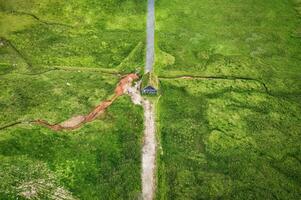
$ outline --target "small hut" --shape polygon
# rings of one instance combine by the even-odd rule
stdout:
[[[151,95],[156,95],[157,93],[157,91],[154,87],[149,85],[149,86],[146,87],[142,89],[142,94]]]
[[[142,78],[141,89],[141,93],[144,95],[157,95],[158,91],[158,81],[154,74],[151,72],[147,72],[149,73],[144,74]]]

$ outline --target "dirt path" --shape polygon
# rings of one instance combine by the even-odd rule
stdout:
[[[149,100],[145,100],[144,102],[143,100],[144,116],[145,129],[144,132],[144,143],[142,151],[142,189],[143,199],[147,200],[151,200],[154,198],[155,186],[155,173],[156,151],[156,145],[155,124],[155,113],[154,106]]]
[[[150,200],[154,199],[155,188],[156,184],[155,185],[155,180],[156,146],[157,142],[156,141],[155,129],[156,131],[155,122],[155,110],[154,106],[152,102],[141,97],[139,90],[139,82],[133,87],[129,87],[127,92],[131,97],[133,103],[138,105],[142,105],[144,110],[144,127],[145,125],[144,134],[144,142],[142,152],[142,170],[141,174],[142,182],[142,196],[144,200]]]
[[[120,80],[115,90],[115,92],[114,96],[110,99],[102,102],[97,106],[89,113],[86,115],[80,115],[72,117],[63,122],[55,124],[51,124],[45,120],[40,119],[32,121],[32,122],[46,127],[55,131],[67,130],[71,130],[76,129],[80,127],[86,123],[93,121],[103,113],[104,113],[107,108],[120,96],[127,92],[128,89],[131,85],[133,81],[138,79],[139,77],[135,74],[129,74]]]

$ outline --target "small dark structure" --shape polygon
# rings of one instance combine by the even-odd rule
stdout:
[[[153,87],[149,85],[149,86],[144,87],[146,88],[142,88],[142,94],[149,95],[157,95],[157,90]]]
[[[158,94],[158,80],[154,73],[150,72],[148,72],[143,75],[140,87],[141,94],[144,95],[154,95],[154,96]]]

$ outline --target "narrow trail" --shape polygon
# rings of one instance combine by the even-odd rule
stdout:
[[[74,26],[67,24],[62,23],[54,22],[43,20],[39,17],[36,15],[35,14],[21,11],[13,10],[9,10],[11,11],[3,11],[9,14],[18,15],[28,16],[34,19],[43,24],[53,26],[59,26],[71,28],[74,28]]]
[[[15,45],[9,40],[3,37],[0,37],[0,42],[2,42],[8,46],[14,50],[12,51],[15,51],[18,56],[23,60],[28,67],[32,68],[33,66],[32,64]]]
[[[155,120],[155,105],[150,101],[142,98],[142,104],[144,111],[144,123],[145,127],[144,132],[144,142],[142,150],[142,170],[141,174],[142,184],[142,198],[145,200],[153,200],[155,192],[156,184],[155,178],[156,166],[155,167],[156,161],[156,145]],[[154,38],[155,34],[155,0],[148,0],[147,7],[147,38],[145,74],[146,73],[153,71],[154,58],[155,50],[154,46],[155,46]]]
[[[155,130],[156,130],[155,121],[155,108],[152,102],[148,100],[143,98],[140,93],[139,89],[140,81],[133,87],[129,87],[127,93],[131,98],[133,103],[137,105],[142,105],[144,112],[144,142],[142,150],[142,170],[141,174],[142,180],[142,198],[145,200],[150,200],[154,199],[155,187],[156,186],[155,181],[155,175],[156,165],[155,167],[156,159],[156,148],[157,146]]]
[[[156,168],[156,148],[157,144],[156,140],[155,115],[155,105],[150,101],[141,97],[139,89],[139,82],[133,87],[131,87],[132,82],[140,78],[135,74],[129,74],[121,80],[115,90],[115,95],[110,99],[102,102],[86,115],[78,115],[59,123],[52,124],[43,119],[39,119],[25,122],[15,122],[0,128],[0,130],[6,128],[25,123],[35,124],[43,126],[55,131],[72,130],[79,128],[85,124],[94,120],[99,116],[120,96],[126,93],[131,96],[133,103],[142,105],[144,112],[144,123],[145,127],[144,132],[144,142],[142,150],[142,170],[141,174],[142,188],[142,198],[145,200],[153,200],[156,186],[155,174]],[[145,73],[153,71],[155,48],[154,38],[155,32],[155,0],[148,0],[147,7],[147,43]],[[43,21],[38,17],[29,13],[19,13],[14,14],[26,15],[30,16],[44,24],[49,25],[53,25],[68,26],[68,25]],[[14,48],[11,43],[9,43],[16,52],[26,61],[26,59],[18,49]],[[57,70],[71,70],[67,68],[64,69],[56,67],[48,71]],[[31,63],[27,62],[30,67]]]

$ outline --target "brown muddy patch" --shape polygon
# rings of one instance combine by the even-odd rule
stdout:
[[[62,122],[54,124],[51,124],[45,120],[41,119],[34,120],[33,123],[44,126],[50,129],[55,131],[68,130],[73,130],[79,128],[86,123],[94,121],[95,119],[105,112],[106,109],[120,96],[121,96],[126,93],[128,89],[132,84],[133,81],[138,79],[139,78],[137,74],[132,73],[127,75],[121,79],[115,89],[115,91],[114,95],[111,99],[102,101],[101,103],[94,108],[91,112],[86,115],[80,115],[74,116]]]

